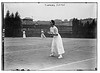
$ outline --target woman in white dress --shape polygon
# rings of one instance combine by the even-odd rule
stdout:
[[[58,58],[63,58],[63,56],[61,55],[65,53],[63,45],[62,39],[59,33],[58,34],[58,29],[55,25],[55,24],[54,20],[51,20],[50,34],[54,37],[53,38],[51,48],[51,52],[50,56],[54,56],[55,52],[56,53],[59,55]]]
[[[26,38],[26,35],[24,30],[23,33],[23,38]]]
[[[45,37],[44,32],[42,28],[41,31],[41,38],[46,38],[46,35]]]

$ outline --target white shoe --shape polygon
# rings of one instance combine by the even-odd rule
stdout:
[[[52,54],[50,54],[50,57],[54,57],[54,55]]]
[[[61,54],[58,58],[60,59],[63,58]]]

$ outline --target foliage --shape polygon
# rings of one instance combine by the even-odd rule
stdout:
[[[4,21],[5,25],[4,23],[5,27],[4,25],[5,31],[5,36],[8,37],[17,37],[21,35],[21,26],[22,28],[21,24],[21,20],[18,12],[15,13],[15,15],[12,13],[10,14],[9,10],[8,10],[4,19]]]
[[[72,24],[73,24],[72,28],[73,36],[76,37],[89,38],[96,38],[97,36],[96,37],[97,33],[95,32],[97,32],[96,28],[97,30],[97,23],[95,19],[88,19],[78,20],[77,18],[73,18]]]

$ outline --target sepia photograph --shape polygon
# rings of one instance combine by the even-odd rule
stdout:
[[[1,62],[2,60],[2,71],[97,71],[97,44],[97,26],[98,14],[97,16],[98,10],[98,3],[96,2],[1,2],[1,6],[2,20],[2,54],[1,52],[2,57]]]

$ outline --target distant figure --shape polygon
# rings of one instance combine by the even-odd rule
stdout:
[[[26,38],[26,35],[24,30],[23,33],[23,38]]]
[[[42,28],[41,31],[41,38],[46,38],[46,35],[45,37],[44,32]]]
[[[50,33],[49,33],[53,38],[51,46],[51,52],[50,56],[54,56],[55,52],[56,53],[59,55],[58,58],[63,58],[62,54],[64,54],[65,53],[63,45],[62,39],[59,33],[58,34],[58,29],[55,25],[55,24],[54,20],[51,20],[51,22]]]
[[[3,29],[3,33],[2,36],[4,39],[5,35],[5,29]]]

